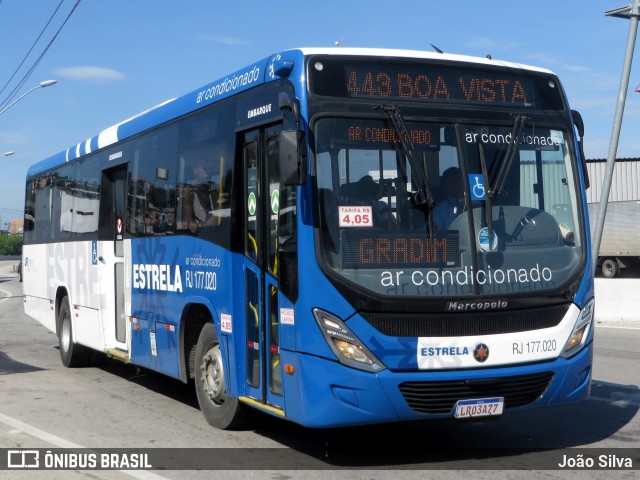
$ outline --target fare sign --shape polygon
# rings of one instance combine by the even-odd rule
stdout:
[[[373,227],[373,221],[372,206],[339,206],[339,227],[345,228],[346,227]]]

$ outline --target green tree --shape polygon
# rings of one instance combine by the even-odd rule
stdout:
[[[22,236],[18,235],[0,235],[0,255],[21,255],[22,249]]]

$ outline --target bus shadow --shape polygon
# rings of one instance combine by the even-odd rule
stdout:
[[[429,468],[496,469],[496,461],[500,461],[500,468],[527,469],[536,465],[536,456],[551,454],[558,450],[589,445],[615,436],[616,440],[635,446],[635,438],[627,438],[618,432],[637,415],[640,408],[640,387],[593,380],[591,399],[582,403],[529,411],[509,412],[497,420],[473,421],[442,420],[321,429],[309,428],[256,411],[251,414],[250,423],[246,429],[296,452],[291,458],[292,465],[307,465],[311,468],[364,468],[379,469],[400,467],[410,469]],[[193,408],[199,409],[193,383],[184,384],[180,381],[99,355],[94,362],[94,366]],[[556,453],[554,460],[560,461],[560,454]]]
[[[582,447],[615,436],[616,440],[634,447],[637,439],[619,434],[620,430],[636,416],[640,407],[640,387],[593,381],[592,399],[579,404],[508,413],[498,420],[463,422],[453,420],[429,422],[419,422],[314,430],[272,418],[263,418],[255,432],[279,442],[288,447],[310,455],[339,468],[385,468],[405,465],[409,468],[433,467],[452,468],[496,468],[496,459],[505,459],[500,468],[530,468],[542,457],[560,461],[561,456],[553,451],[576,447]]]
[[[199,410],[199,406],[197,400],[194,387],[192,383],[185,384],[180,381],[134,365],[123,363],[117,360],[112,359],[99,352],[95,352],[91,364],[92,367],[98,368],[110,374],[127,380],[147,389]]]
[[[0,351],[0,375],[4,375],[20,373],[27,373],[32,372],[41,371],[44,369],[32,365],[23,363],[15,360],[10,357],[5,353]]]

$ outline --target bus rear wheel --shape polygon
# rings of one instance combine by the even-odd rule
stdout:
[[[246,409],[237,399],[227,395],[224,369],[220,345],[216,333],[215,326],[211,323],[207,323],[201,331],[196,348],[196,358],[195,385],[199,406],[207,422],[214,427],[222,429],[232,429],[240,427],[245,424],[246,419],[243,413]]]
[[[61,302],[58,314],[59,336],[59,347],[61,359],[64,366],[70,368],[86,366],[90,363],[91,352],[88,348],[73,342],[73,338],[71,313],[69,304],[68,297],[64,297]]]

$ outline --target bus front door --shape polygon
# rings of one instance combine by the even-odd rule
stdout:
[[[279,339],[280,311],[278,304],[279,290],[277,276],[278,216],[280,187],[278,162],[280,125],[253,130],[244,134],[243,152],[244,190],[244,237],[245,258],[244,263],[245,303],[244,308],[246,339],[245,388],[246,396],[252,401],[257,401],[261,406],[277,414],[283,415],[282,367],[280,361]]]
[[[125,359],[128,357],[127,336],[125,309],[125,244],[124,240],[127,170],[126,166],[103,171],[102,178],[100,219],[97,264],[100,270],[100,284],[102,288],[100,304],[102,315],[102,325],[106,350],[110,355]]]

